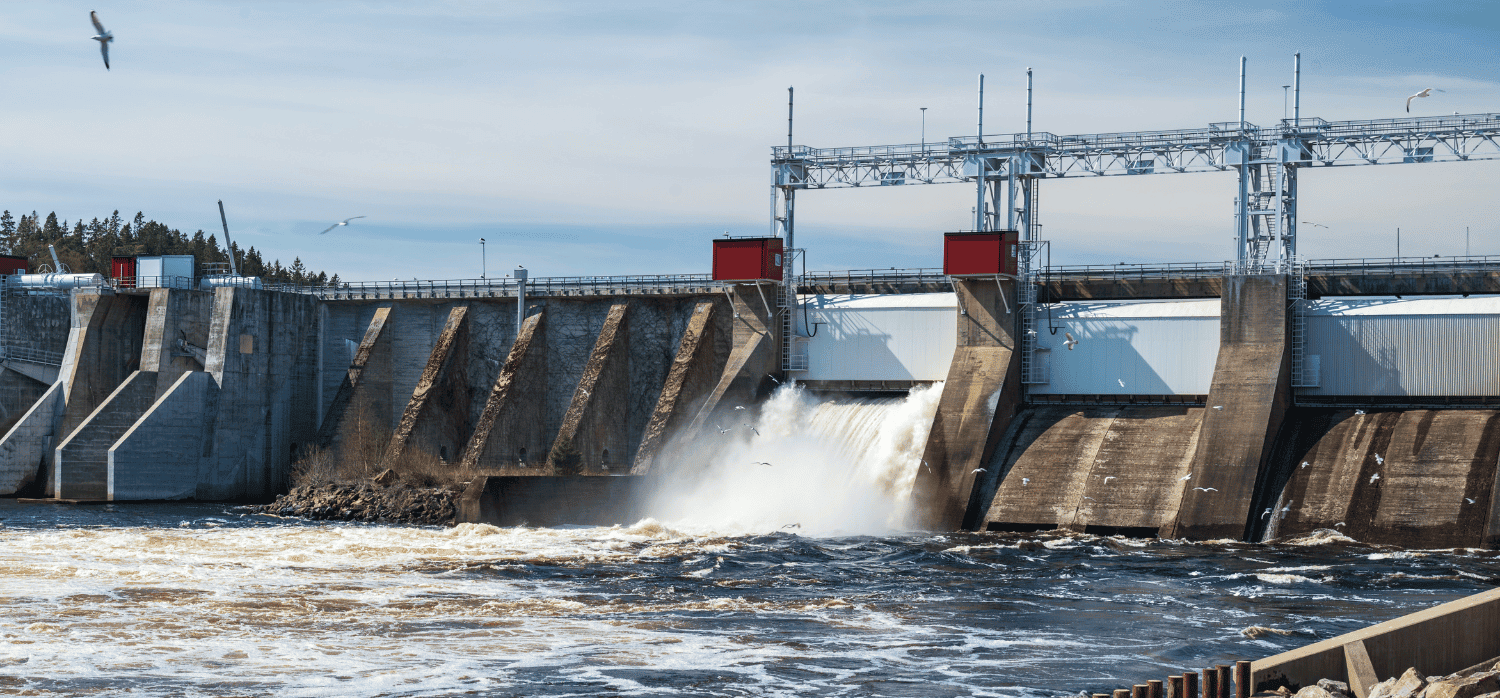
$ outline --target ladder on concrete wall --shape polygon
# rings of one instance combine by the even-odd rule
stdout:
[[[1038,336],[1036,326],[1037,292],[1037,280],[1036,270],[1042,266],[1038,263],[1048,243],[1033,239],[1029,241],[1023,241],[1019,243],[1017,266],[1017,310],[1021,357],[1021,376],[1023,384],[1044,384],[1048,382],[1045,366],[1035,360]]]
[[[793,249],[787,251],[783,273],[783,282],[777,295],[778,305],[777,312],[780,316],[780,323],[782,335],[781,350],[781,367],[783,371],[808,371],[808,359],[806,351],[806,343],[797,336],[795,330],[795,317],[798,306],[798,287],[800,279],[794,274],[795,262],[803,250]]]
[[[1306,265],[1299,259],[1293,259],[1288,266],[1288,309],[1290,313],[1291,335],[1291,387],[1317,387],[1317,366],[1311,366],[1306,355],[1306,315],[1308,303],[1306,296]]]

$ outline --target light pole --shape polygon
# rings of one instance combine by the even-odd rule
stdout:
[[[1291,86],[1289,85],[1283,85],[1284,93],[1283,116],[1283,120],[1287,119],[1288,92]]]
[[[485,248],[486,242],[485,238],[481,237],[479,240],[481,247],[482,269],[481,278],[486,278],[487,269]]]
[[[923,154],[925,154],[925,112],[928,107],[921,107],[921,141]]]

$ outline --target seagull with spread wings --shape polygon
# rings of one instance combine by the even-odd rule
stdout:
[[[1410,114],[1410,106],[1413,99],[1420,98],[1425,98],[1430,96],[1433,91],[1442,92],[1445,90],[1431,88],[1427,88],[1406,98],[1406,112]]]
[[[108,47],[110,42],[113,41],[113,35],[103,27],[95,11],[90,12],[91,21],[98,34],[90,38],[100,42],[100,47],[103,60],[107,70],[110,68],[109,63]]]
[[[330,226],[319,233],[321,235],[331,231],[338,227],[344,226],[348,226],[352,220],[367,217],[365,216],[355,216],[336,223]]]

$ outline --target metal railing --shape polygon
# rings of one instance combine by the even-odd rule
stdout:
[[[5,360],[12,361],[17,361],[58,367],[62,362],[62,354],[58,352],[53,352],[26,347],[6,346],[3,351]]]
[[[891,268],[887,269],[863,269],[836,271],[812,271],[801,276],[801,286],[806,287],[839,284],[847,285],[881,283],[902,284],[944,284],[949,280],[941,268]]]
[[[503,277],[474,279],[342,282],[336,285],[318,286],[287,284],[267,284],[267,290],[308,295],[330,299],[451,297],[496,297],[515,296],[517,280]],[[526,296],[571,295],[627,291],[664,293],[697,291],[716,288],[721,284],[706,274],[668,275],[534,277],[526,280]]]

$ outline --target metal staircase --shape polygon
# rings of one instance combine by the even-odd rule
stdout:
[[[1306,315],[1308,303],[1306,296],[1306,265],[1299,259],[1289,260],[1288,270],[1288,308],[1290,312],[1291,336],[1291,387],[1315,387],[1319,385],[1318,375],[1317,356],[1310,361],[1306,354]]]
[[[781,367],[783,371],[808,371],[808,359],[805,340],[797,335],[795,317],[798,306],[797,290],[800,280],[793,272],[796,259],[800,256],[802,250],[793,249],[787,251],[786,263],[783,268],[783,282],[779,285],[776,312],[779,316],[782,340],[781,345]]]

